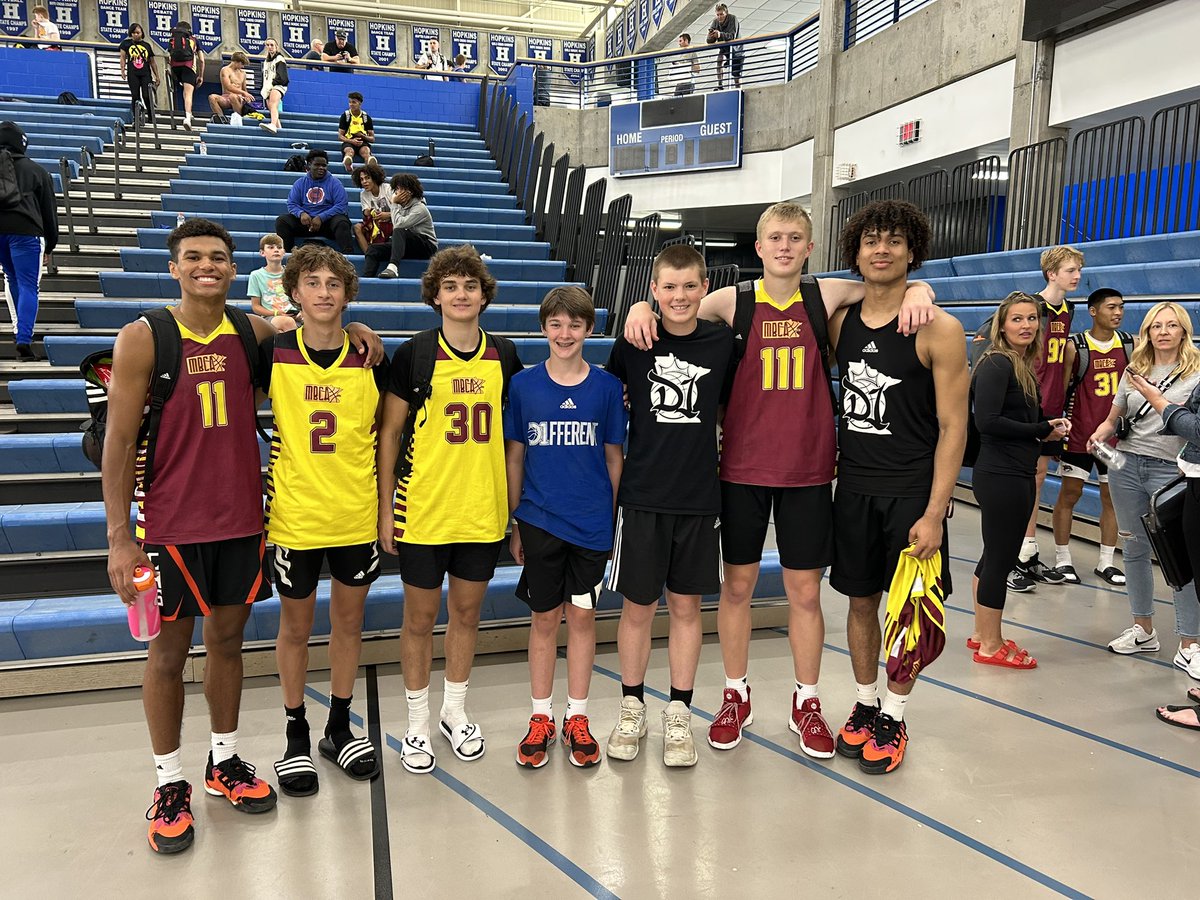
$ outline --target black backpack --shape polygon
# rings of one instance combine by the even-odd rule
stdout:
[[[57,98],[57,103],[64,105],[79,105],[79,99],[72,91],[62,91]]]
[[[403,397],[409,404],[407,417],[400,439],[399,452],[395,466],[394,473],[399,480],[406,480],[412,472],[411,447],[416,428],[422,427],[428,416],[418,424],[416,420],[419,412],[423,409],[432,392],[432,380],[437,353],[439,329],[435,328],[416,333],[411,339],[412,351],[409,375],[410,388],[407,396]],[[510,339],[485,332],[483,339],[492,343],[498,353],[503,373],[502,408],[507,406],[510,373],[520,369],[516,346]]]
[[[306,171],[306,157],[300,154],[292,154],[285,162],[283,166],[283,171],[288,172],[302,172]]]
[[[0,210],[13,210],[19,208],[21,201],[21,193],[17,179],[14,158],[8,148],[0,148]]]
[[[167,307],[146,311],[142,317],[150,326],[155,346],[155,361],[137,444],[146,443],[144,471],[140,483],[141,491],[148,491],[153,477],[153,461],[157,434],[163,407],[174,390],[182,360],[182,343],[175,318]],[[87,401],[91,418],[83,425],[82,451],[98,470],[101,466],[107,419],[108,386],[111,380],[113,349],[92,353],[81,362],[79,368],[86,381]],[[225,311],[241,338],[247,357],[254,386],[260,387],[258,344],[249,316],[239,309],[226,305]],[[259,427],[259,433],[268,444],[271,438]]]
[[[420,167],[435,167],[435,143],[433,139],[428,139],[428,153],[420,155],[415,159],[413,165]]]
[[[193,63],[195,55],[195,44],[190,34],[186,32],[176,31],[171,36],[169,40],[169,56],[172,66],[189,66]]]

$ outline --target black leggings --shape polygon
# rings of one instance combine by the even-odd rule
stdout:
[[[322,237],[334,240],[343,254],[349,254],[353,248],[353,235],[350,220],[345,214],[337,214],[322,220],[320,230],[314,233],[310,231],[297,216],[289,213],[276,218],[276,233],[283,239],[285,251],[291,252],[298,238]]]
[[[1017,562],[1027,525],[1035,503],[1036,481],[1034,476],[993,474],[976,470],[974,474],[973,489],[980,508],[983,549],[975,571],[979,581],[976,599],[981,606],[1000,610],[1004,608],[1007,590],[1006,578]]]
[[[138,74],[129,69],[127,73],[127,81],[131,96],[131,108],[136,120],[137,104],[140,100],[146,108],[147,121],[154,122],[154,105],[152,79],[151,73]]]

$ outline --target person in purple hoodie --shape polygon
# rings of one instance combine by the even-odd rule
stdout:
[[[298,238],[323,237],[334,241],[343,254],[349,254],[353,248],[352,226],[348,214],[348,199],[344,188],[336,178],[328,173],[328,156],[324,150],[312,148],[307,155],[306,174],[296,181],[290,191],[287,204],[288,212],[276,218],[275,232],[283,239],[285,251],[291,252]]]

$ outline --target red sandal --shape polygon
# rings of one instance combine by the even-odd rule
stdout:
[[[977,641],[972,638],[968,638],[966,641],[966,647],[971,650],[975,651],[979,650],[981,645],[979,641]],[[1004,644],[1006,646],[1016,647],[1015,641],[1010,640],[1006,640]]]
[[[973,655],[974,662],[986,665],[1018,669],[1033,669],[1037,667],[1037,660],[1029,655],[1028,651],[1017,646],[1011,639],[993,655],[986,656],[977,651]]]

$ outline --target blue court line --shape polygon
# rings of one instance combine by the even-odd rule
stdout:
[[[1128,592],[1111,587],[1103,587],[1082,582],[1080,584],[1074,585],[1062,585],[1071,588],[1077,588],[1081,587],[1092,591],[1109,593],[1126,597]],[[963,557],[951,555],[949,559],[974,565],[978,563],[978,559],[971,559]],[[1154,603],[1170,606],[1174,605],[1173,600],[1165,600],[1157,598],[1151,598]]]
[[[749,731],[743,731],[744,738],[777,754],[800,764],[812,771],[885,806],[1015,871],[1061,895],[1082,900],[1089,900],[1089,896],[1014,858],[934,818],[848,777],[825,765],[819,764],[767,738]],[[622,681],[618,674],[595,664],[594,671],[618,682]],[[646,686],[645,691],[660,700],[669,702],[669,695]],[[693,706],[692,712],[711,723],[713,715]]]
[[[437,780],[492,819],[562,872],[592,896],[601,900],[619,900],[619,896],[611,891],[550,844],[531,831],[499,807],[464,783],[440,768],[435,768],[431,774]],[[304,693],[325,706],[329,706],[329,698],[307,685]],[[402,742],[385,731],[385,739],[388,746],[399,754]],[[351,721],[360,728],[365,727],[362,717],[351,711]]]

